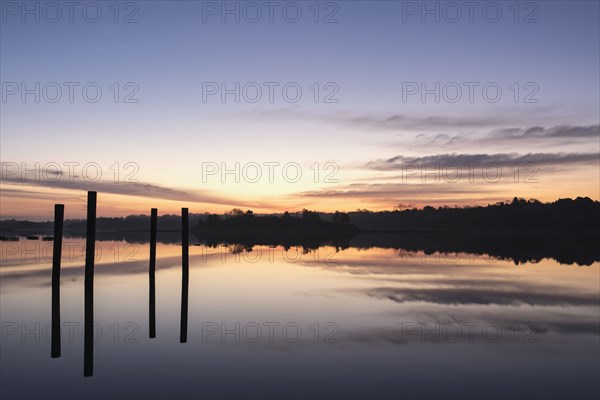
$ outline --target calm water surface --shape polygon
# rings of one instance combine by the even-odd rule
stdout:
[[[148,268],[149,244],[120,241],[98,241],[95,274],[95,314],[94,377],[83,377],[83,239],[64,239],[61,279],[62,357],[50,358],[51,242],[18,241],[2,242],[2,265],[0,269],[0,306],[2,326],[0,395],[4,398],[137,398],[263,397],[427,398],[438,397],[473,398],[522,398],[599,397],[600,351],[599,262],[590,265],[562,264],[547,257],[536,263],[519,263],[466,253],[434,253],[373,247],[337,249],[328,245],[304,253],[302,248],[255,246],[251,252],[241,246],[191,246],[188,343],[180,343],[181,272],[181,247],[177,244],[158,244],[156,280],[156,338],[149,339]]]

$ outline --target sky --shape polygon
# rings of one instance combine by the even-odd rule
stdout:
[[[519,197],[550,201],[566,197],[600,197],[600,78],[600,10],[598,1],[498,1],[494,2],[320,1],[227,2],[180,1],[15,2],[1,0],[0,12],[1,148],[0,218],[51,219],[53,203],[66,204],[66,217],[84,217],[86,190],[99,191],[98,216],[146,215],[153,206],[161,213],[178,213],[182,206],[193,212],[223,212],[235,207],[262,212],[309,209],[325,211],[381,210],[423,205],[444,206],[483,205]]]

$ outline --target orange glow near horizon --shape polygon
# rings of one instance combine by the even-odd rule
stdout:
[[[397,193],[377,193],[377,184],[331,185],[314,190],[284,192],[280,186],[271,191],[249,190],[237,190],[235,184],[227,187],[228,191],[216,192],[215,200],[199,201],[193,198],[185,200],[173,200],[149,196],[109,193],[99,190],[97,216],[122,217],[134,214],[149,214],[150,208],[158,208],[160,214],[179,214],[182,207],[188,207],[191,213],[223,213],[235,208],[250,209],[257,213],[280,213],[286,211],[299,211],[304,208],[325,212],[367,209],[375,211],[392,210],[401,204],[419,208],[426,206],[468,206],[485,205],[518,197],[529,199],[534,198],[544,202],[550,202],[562,198],[588,197],[599,201],[599,189],[595,174],[585,171],[575,171],[580,178],[576,179],[573,174],[554,175],[547,179],[542,178],[536,183],[526,183],[500,182],[484,185],[464,183],[451,185],[435,183],[408,184],[397,183]],[[65,218],[85,218],[86,191],[4,183],[0,192],[0,213],[2,219],[52,220],[53,204],[60,203],[66,206]],[[447,193],[437,189],[450,187]],[[237,197],[234,193],[243,193],[242,197]],[[584,180],[581,176],[590,177]]]

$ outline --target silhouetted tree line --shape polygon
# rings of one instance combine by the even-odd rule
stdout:
[[[403,231],[418,230],[423,231],[427,230],[488,229],[531,229],[554,230],[596,230],[600,229],[599,219],[600,215],[600,203],[589,198],[578,197],[574,199],[561,199],[551,203],[542,203],[536,199],[528,200],[516,197],[510,202],[500,202],[492,205],[484,206],[455,208],[445,207],[436,208],[428,206],[421,209],[409,209],[379,212],[359,211],[350,213],[350,222],[363,230],[392,230]]]
[[[150,227],[150,215],[131,215],[126,217],[98,217],[96,223],[97,231],[147,231]],[[53,221],[36,222],[11,219],[0,221],[0,231],[6,232],[22,230],[53,230]],[[164,231],[180,231],[181,227],[181,216],[166,214],[158,217],[158,222],[159,230]],[[67,231],[85,231],[86,227],[86,219],[67,219],[64,223],[64,229]],[[190,225],[196,224],[202,215],[198,214],[194,214],[190,216]]]
[[[236,209],[223,215],[209,214],[191,214],[192,243],[213,246],[226,244],[242,251],[250,251],[257,245],[292,247],[301,246],[304,252],[311,251],[325,245],[333,246],[340,250],[350,247],[367,249],[373,247],[412,251],[422,251],[426,254],[460,252],[485,255],[513,261],[517,264],[525,262],[537,262],[545,258],[552,258],[563,264],[589,265],[600,260],[598,216],[600,203],[587,198],[563,199],[550,203],[515,198],[512,202],[500,203],[484,207],[452,208],[443,207],[384,212],[321,213],[305,210],[301,212],[262,216]],[[98,218],[97,240],[123,240],[133,243],[146,243],[148,239],[149,216],[137,215],[124,218]],[[181,243],[180,217],[176,215],[159,216],[158,241],[164,243]],[[37,222],[6,220],[0,222],[1,231],[21,230],[30,234],[51,233],[52,222]],[[65,238],[85,236],[85,220],[66,220]],[[457,230],[447,235],[446,230]],[[363,230],[354,229],[355,224]],[[389,233],[379,233],[374,229]]]
[[[435,208],[428,206],[421,209],[414,208],[379,212],[364,210],[347,213],[340,212],[330,213],[322,213],[306,210],[300,212],[264,215],[257,215],[251,211],[236,209],[222,215],[212,214],[190,214],[190,226],[193,230],[242,231],[246,230],[282,232],[328,232],[362,230],[397,231],[519,229],[558,230],[600,230],[600,203],[583,196],[575,199],[561,199],[551,203],[515,198],[509,202],[500,202],[492,205],[460,208],[442,207]],[[146,215],[131,215],[126,217],[97,217],[97,231],[149,231],[150,217]],[[38,222],[11,220],[0,221],[0,232],[20,231],[36,231],[43,232],[52,229],[52,221]],[[163,215],[158,217],[158,231],[179,231],[181,227],[180,215]],[[85,219],[67,219],[64,225],[65,231],[85,231],[86,223]]]
[[[194,230],[219,231],[262,231],[291,232],[314,231],[326,232],[339,231],[349,231],[357,229],[350,224],[349,214],[336,211],[335,213],[330,214],[330,220],[326,220],[322,218],[320,213],[304,209],[300,214],[293,215],[288,212],[286,212],[281,215],[255,215],[251,210],[243,211],[239,209],[234,209],[224,215],[211,214],[199,220]]]

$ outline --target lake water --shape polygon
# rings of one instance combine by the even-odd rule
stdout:
[[[83,338],[84,238],[64,238],[61,277],[61,358],[50,358],[51,286],[52,242],[21,240],[17,242],[1,242],[0,305],[2,328],[0,387],[1,398],[245,398],[338,398],[598,398],[600,367],[600,265],[595,252],[591,263],[561,263],[545,256],[534,262],[515,262],[512,258],[499,259],[482,252],[443,252],[372,246],[338,248],[328,245],[305,251],[300,247],[255,245],[252,250],[242,245],[191,246],[187,343],[180,343],[181,287],[181,246],[175,242],[157,244],[156,291],[156,338],[149,339],[148,243],[110,240],[97,242],[95,274],[94,317],[96,328],[93,376],[83,377],[84,342]]]

